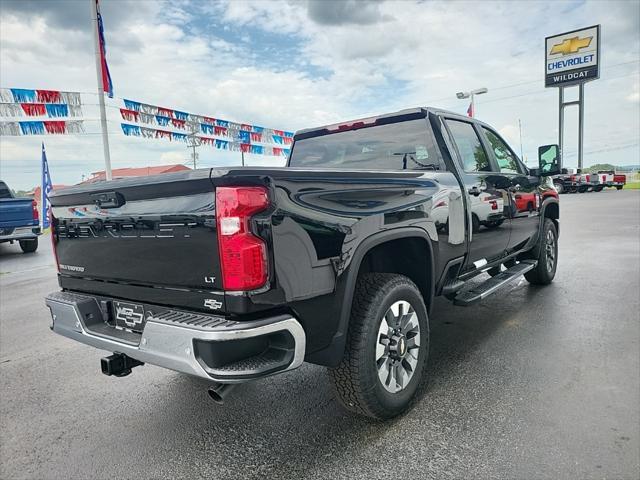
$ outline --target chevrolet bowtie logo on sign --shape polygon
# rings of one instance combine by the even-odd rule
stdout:
[[[592,41],[592,37],[583,38],[575,37],[563,40],[562,42],[553,46],[550,53],[551,55],[558,54],[566,55],[576,53],[581,49],[589,47]]]
[[[546,60],[545,65],[545,87],[557,87],[582,83],[599,78],[599,60],[600,52],[599,48],[600,26],[598,25],[579,30],[552,36],[545,39]]]

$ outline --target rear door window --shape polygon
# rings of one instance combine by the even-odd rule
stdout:
[[[471,123],[457,120],[447,119],[446,123],[450,131],[461,157],[462,167],[465,172],[487,172],[491,171],[491,167],[489,159],[480,139]]]

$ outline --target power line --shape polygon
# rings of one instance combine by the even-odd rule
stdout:
[[[489,90],[491,91],[507,89],[519,86],[534,84],[544,81],[544,77],[539,77],[535,80],[510,84],[494,87],[490,87]],[[547,91],[545,88],[543,91],[537,90],[536,91],[507,97],[501,97],[498,99],[486,100],[481,103],[484,104],[502,99],[508,99],[538,93],[543,93]],[[640,63],[640,60],[633,60],[635,61],[624,62],[616,64],[601,67],[604,69],[609,69],[627,65]],[[453,98],[450,94],[449,96],[423,102],[420,104],[427,105],[436,102],[448,100],[453,100]],[[632,73],[620,76],[605,78],[602,80],[610,80],[638,74],[638,72],[632,72]]]
[[[603,148],[584,152],[586,156],[588,154],[605,153],[615,151],[623,150],[640,146],[640,143],[636,142],[636,143],[625,144],[616,146],[611,146]],[[577,151],[570,151],[566,152],[563,152],[563,156],[573,157],[577,155]]]

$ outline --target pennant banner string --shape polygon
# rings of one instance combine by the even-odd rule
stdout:
[[[165,117],[169,119],[175,119],[181,121],[206,124],[252,133],[260,133],[269,136],[274,135],[286,138],[292,138],[295,133],[286,131],[269,129],[264,127],[233,122],[226,120],[203,116],[193,114],[163,107],[148,104],[128,99],[124,99],[125,109],[147,114]]]
[[[0,136],[16,136],[58,134],[85,134],[84,120],[45,120],[43,121],[29,121],[7,122],[0,122]]]
[[[183,112],[170,111],[161,109],[166,115],[143,113],[144,105],[137,102],[127,101],[127,107],[133,108],[119,108],[123,120],[144,124],[165,127],[171,127],[182,130],[216,136],[247,144],[273,144],[283,146],[291,145],[293,141],[292,136],[285,136],[288,132],[260,127],[260,132],[249,131],[255,127],[245,124],[238,124],[208,117],[196,117],[203,122],[197,123],[193,115],[187,114],[186,121]],[[244,127],[238,130],[237,126]],[[150,108],[145,110],[152,111]]]
[[[203,145],[208,145],[221,150],[235,151],[263,155],[287,157],[290,153],[290,149],[284,148],[272,147],[247,143],[224,140],[207,137],[197,136],[201,141]],[[127,136],[134,136],[146,138],[165,138],[171,141],[177,141],[186,142],[190,135],[164,130],[156,129],[129,124],[121,123],[122,132]]]
[[[54,117],[77,117],[83,115],[81,105],[69,105],[65,103],[24,103],[0,103],[0,116],[5,117],[41,116]]]
[[[71,105],[81,105],[81,99],[80,92],[67,92],[52,90],[23,89],[19,88],[0,88],[0,102],[5,103],[65,103]]]

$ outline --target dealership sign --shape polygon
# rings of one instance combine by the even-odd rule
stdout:
[[[599,78],[600,42],[600,25],[593,26],[545,38],[546,59],[545,70],[545,87],[557,87],[581,83]]]

